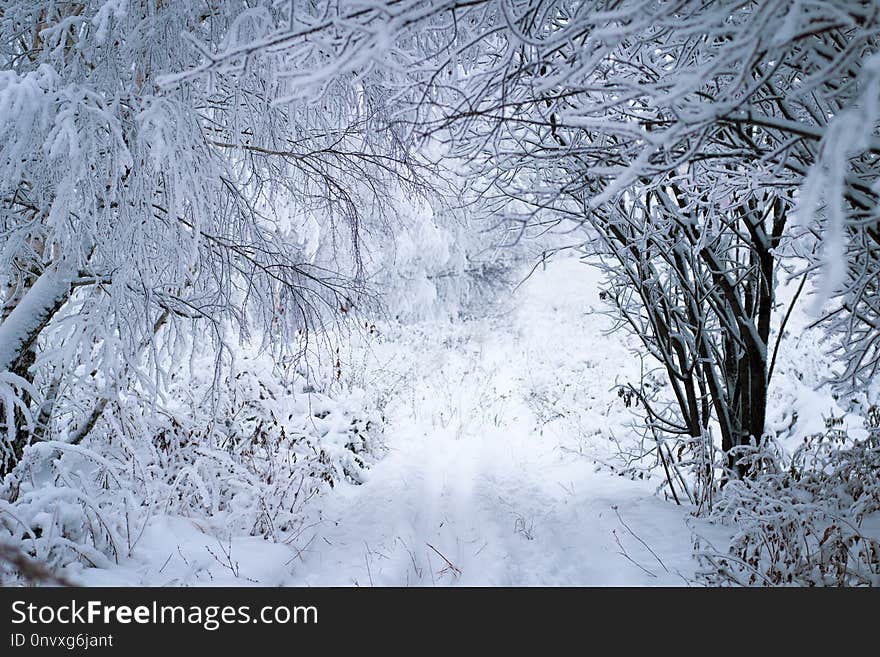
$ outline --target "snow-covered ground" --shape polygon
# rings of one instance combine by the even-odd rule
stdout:
[[[344,366],[382,404],[386,422],[386,452],[371,469],[364,485],[341,485],[312,503],[312,516],[296,535],[279,544],[252,537],[217,538],[185,518],[159,518],[147,528],[131,557],[112,569],[85,569],[77,577],[88,585],[397,585],[685,585],[693,580],[692,535],[713,530],[690,516],[688,509],[654,494],[661,480],[620,471],[617,452],[634,441],[633,417],[615,392],[615,383],[636,377],[640,366],[626,346],[624,331],[607,332],[612,322],[599,312],[598,273],[574,258],[556,260],[537,270],[511,297],[476,320],[385,326],[363,346],[354,348]]]

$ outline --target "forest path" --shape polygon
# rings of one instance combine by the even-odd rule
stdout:
[[[146,529],[134,557],[111,569],[86,569],[80,577],[86,585],[285,585],[358,586],[381,585],[683,585],[693,580],[692,525],[704,534],[705,524],[690,517],[687,509],[654,494],[661,481],[657,472],[644,479],[619,471],[618,450],[636,445],[632,414],[617,395],[615,384],[638,379],[640,366],[626,346],[626,331],[609,332],[611,320],[598,312],[598,272],[574,259],[560,259],[539,270],[486,318],[454,322],[432,321],[389,328],[366,348],[354,343],[344,366],[370,394],[384,400],[386,452],[370,468],[363,486],[344,484],[309,502],[307,519],[298,534],[276,544],[253,535],[220,539],[223,533],[185,517],[157,517]]]
[[[683,585],[694,576],[688,512],[653,494],[660,480],[614,476],[608,466],[622,436],[632,436],[632,417],[614,391],[615,380],[637,374],[639,365],[624,344],[625,332],[607,333],[612,322],[594,310],[599,307],[597,273],[575,259],[561,259],[540,270],[518,289],[508,312],[485,319],[448,324],[426,323],[407,327],[373,346],[377,366],[368,367],[366,385],[384,386],[387,454],[372,467],[365,485],[341,487],[318,502],[323,520],[297,541],[297,552],[285,584],[307,585]]]

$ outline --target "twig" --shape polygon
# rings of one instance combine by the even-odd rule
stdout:
[[[33,583],[47,583],[62,586],[76,586],[73,582],[62,576],[54,573],[43,564],[32,559],[17,547],[4,543],[0,543],[0,562],[6,562],[15,567],[20,575],[27,581]]]
[[[446,562],[449,568],[459,576],[462,574],[462,571],[457,567],[442,554],[439,550],[429,543],[425,544]]]
[[[632,563],[638,567],[647,574],[653,578],[657,578],[657,575],[647,569],[628,555],[626,551],[623,547],[617,535],[615,530],[612,530],[612,533],[618,546],[620,549],[619,554],[627,559]]]
[[[364,556],[365,560],[366,567],[370,584],[372,588],[374,585],[371,573],[368,556],[369,554],[369,549],[367,546],[367,551]]]
[[[633,531],[622,519],[619,513],[617,506],[613,504],[612,508],[621,524],[626,528],[628,532],[646,548],[654,557],[667,573],[670,572],[658,555],[649,547],[647,543],[636,534]]]

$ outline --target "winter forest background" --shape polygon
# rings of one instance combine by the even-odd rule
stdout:
[[[1,0],[0,25],[0,579],[3,583],[348,585],[539,584],[880,585],[880,1],[852,0]]]

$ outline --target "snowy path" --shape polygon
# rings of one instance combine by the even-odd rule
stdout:
[[[498,311],[486,319],[452,323],[424,322],[375,341],[367,358],[354,353],[366,387],[385,400],[387,453],[370,468],[368,481],[361,486],[343,485],[312,503],[315,520],[285,544],[270,543],[256,537],[235,537],[227,546],[184,517],[159,519],[146,530],[133,558],[111,570],[85,570],[83,580],[90,585],[359,585],[683,585],[694,576],[688,512],[654,494],[660,479],[637,480],[612,473],[618,444],[633,444],[632,417],[614,391],[615,380],[637,375],[639,366],[622,343],[625,333],[606,334],[611,320],[593,311],[599,305],[596,272],[575,260],[560,260],[539,271],[518,290],[508,312]]]
[[[616,374],[636,366],[617,335],[604,335],[610,320],[591,311],[599,303],[592,269],[574,260],[562,260],[537,273],[518,291],[517,310],[500,317],[448,326],[425,325],[385,345],[395,360],[373,375],[382,381],[399,380],[386,410],[388,455],[373,467],[366,485],[339,490],[323,500],[324,521],[297,558],[290,584],[333,585],[630,585],[683,585],[693,572],[686,513],[653,494],[657,483],[616,476],[595,464],[615,451],[610,436],[627,431],[630,420],[612,389]]]

